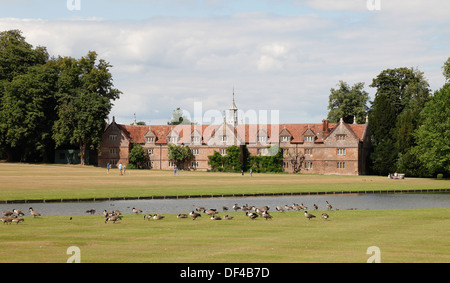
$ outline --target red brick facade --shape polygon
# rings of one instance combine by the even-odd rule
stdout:
[[[366,173],[366,158],[370,144],[369,140],[368,123],[363,124],[329,123],[328,119],[316,124],[247,125],[235,125],[225,122],[220,125],[186,125],[172,126],[164,125],[146,126],[117,124],[114,120],[108,125],[104,133],[99,153],[99,166],[105,166],[109,162],[115,167],[120,163],[127,165],[130,146],[134,143],[139,143],[144,147],[149,158],[148,167],[154,169],[173,169],[173,164],[168,158],[168,143],[188,145],[194,154],[194,158],[187,167],[192,170],[209,170],[208,159],[216,151],[222,154],[226,154],[226,147],[233,145],[246,145],[251,155],[265,154],[269,145],[278,144],[283,149],[284,157],[284,171],[293,172],[291,160],[294,155],[304,155],[304,159],[301,169],[302,173],[334,174],[345,175],[357,175]]]

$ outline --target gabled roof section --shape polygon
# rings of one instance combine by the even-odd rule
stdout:
[[[202,143],[205,144],[210,140],[218,139],[225,134],[236,139],[236,143],[256,144],[258,135],[265,133],[268,138],[267,143],[275,143],[279,142],[279,137],[284,136],[290,136],[290,143],[304,143],[304,136],[315,136],[315,143],[323,142],[341,126],[348,130],[356,139],[363,140],[368,124],[362,124],[330,123],[325,124],[321,123],[311,124],[271,124],[264,125],[256,124],[251,124],[239,125],[235,128],[226,122],[219,125],[179,125],[175,126],[169,125],[154,125],[150,126],[128,125],[117,124],[114,122],[107,126],[107,130],[111,127],[116,126],[122,131],[124,135],[129,141],[144,144],[145,142],[145,137],[155,137],[156,144],[166,144],[168,139],[172,133],[179,138],[177,143],[190,144],[193,135],[202,137]]]
[[[280,133],[280,136],[287,136],[292,137],[292,135],[288,129],[287,130],[286,125],[284,125],[284,126]]]

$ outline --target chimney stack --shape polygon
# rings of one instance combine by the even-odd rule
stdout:
[[[326,132],[327,134],[328,130],[328,116],[326,119],[322,120],[323,124],[323,132]]]

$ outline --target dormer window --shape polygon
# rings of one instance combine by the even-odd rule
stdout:
[[[192,137],[191,140],[192,143],[200,143],[201,141],[201,137]]]
[[[172,143],[177,143],[178,138],[176,137],[169,137],[169,142]]]
[[[152,137],[147,137],[146,139],[146,143],[153,143],[154,142],[154,138]]]
[[[117,141],[117,135],[110,135],[109,137],[109,141]]]
[[[258,136],[258,142],[266,142],[267,137],[263,136]]]
[[[290,137],[288,136],[282,136],[281,139],[282,142],[289,142],[290,141]]]
[[[221,140],[222,142],[226,142],[227,140],[227,136],[221,136]]]
[[[305,141],[308,142],[314,142],[314,136],[305,136]]]

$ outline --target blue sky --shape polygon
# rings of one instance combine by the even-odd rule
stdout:
[[[89,18],[94,17],[109,20],[143,20],[153,17],[164,16],[179,17],[217,17],[230,15],[238,13],[255,12],[271,13],[281,15],[298,15],[311,9],[294,1],[260,0],[243,1],[233,0],[224,1],[218,0],[196,0],[192,1],[174,0],[133,0],[129,1],[119,0],[79,0],[81,10],[67,10],[67,1],[63,0],[50,0],[46,1],[32,0],[17,0],[15,1],[0,1],[2,8],[0,12],[1,17],[33,18],[52,19],[79,17]],[[68,2],[75,6],[76,0]]]
[[[138,120],[153,124],[165,124],[170,117],[173,109],[180,107],[193,114],[194,103],[201,102],[203,112],[213,111],[220,112],[230,107],[233,86],[236,94],[236,104],[242,111],[279,110],[281,123],[319,123],[326,117],[329,92],[342,80],[352,85],[362,81],[373,100],[374,89],[370,88],[371,81],[385,68],[414,67],[423,72],[434,91],[444,84],[441,67],[450,55],[450,23],[448,15],[450,0],[411,1],[407,0],[169,0],[79,0],[81,10],[68,10],[66,0],[0,0],[0,30],[20,29],[30,44],[46,46],[51,56],[70,56],[78,58],[93,50],[114,66],[111,70],[115,86],[124,93],[115,103],[112,113],[120,123],[131,123],[135,113]],[[380,1],[380,10],[368,10],[368,2]]]

